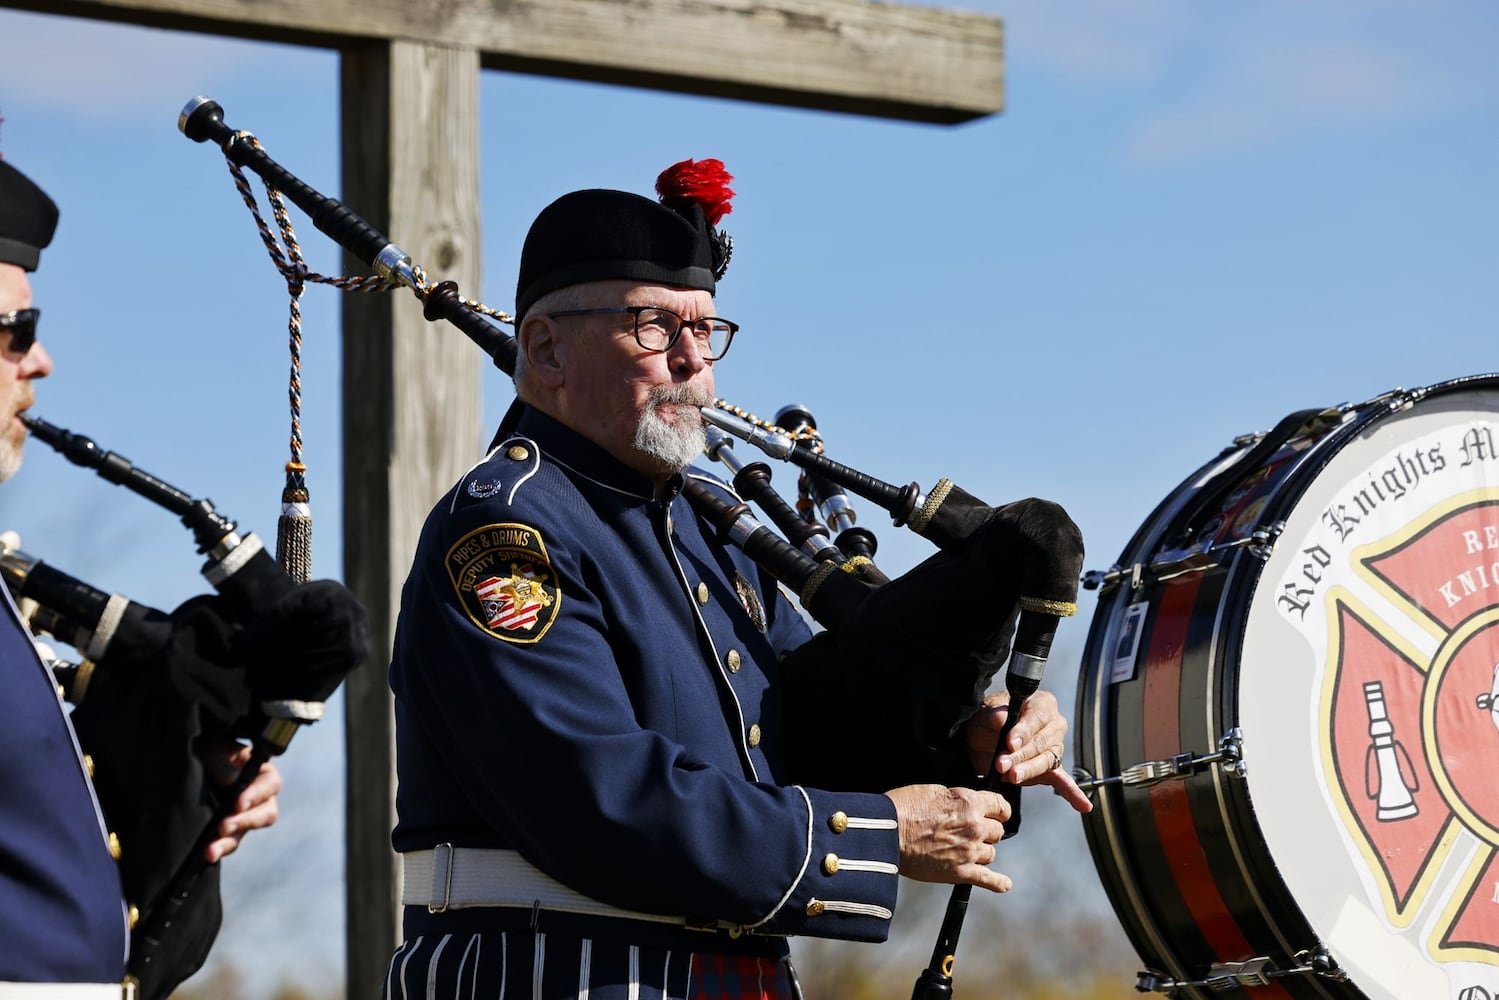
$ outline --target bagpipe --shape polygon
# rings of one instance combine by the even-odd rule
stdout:
[[[999,745],[1003,747],[1025,699],[1039,687],[1059,619],[1074,613],[1084,548],[1079,530],[1058,505],[1033,498],[993,508],[943,479],[930,490],[886,483],[824,457],[814,418],[805,407],[787,407],[768,425],[719,400],[703,410],[708,456],[729,468],[734,490],[722,491],[688,475],[681,494],[724,543],[738,546],[794,594],[825,630],[790,655],[784,674],[831,669],[830,664],[860,664],[860,693],[892,726],[870,725],[882,743],[873,754],[907,775],[878,789],[950,774],[963,723],[979,709],[990,683],[1008,658],[1009,715]],[[457,326],[508,375],[516,368],[517,341],[493,321],[510,322],[509,316],[461,296],[454,282],[433,283],[411,256],[347,207],[318,192],[270,158],[253,134],[228,127],[218,103],[199,96],[184,108],[177,123],[184,136],[219,146],[252,213],[260,220],[240,167],[261,177],[280,220],[283,195],[304,212],[318,229],[377,273],[372,279],[324,279],[352,290],[366,290],[360,282],[378,280],[385,288],[407,287],[422,301],[424,318]],[[874,534],[856,524],[849,491],[887,510],[896,527],[907,526],[936,544],[937,553],[893,579],[873,565]],[[955,893],[931,966],[917,985],[916,997],[949,996],[954,953],[967,899],[966,886]],[[772,486],[767,464],[740,460],[732,441],[739,440],[799,467],[800,502],[795,509]],[[825,759],[828,777],[848,785],[850,773],[872,772],[868,755],[850,753],[847,759]],[[966,764],[967,780],[1003,790],[1015,806],[1012,829],[1019,828],[1018,788],[1001,782],[992,765],[981,778]],[[749,503],[764,512],[780,532],[759,522]]]
[[[1024,700],[1039,689],[1059,619],[1073,614],[1083,555],[1081,535],[1059,505],[1031,498],[993,509],[944,479],[926,493],[915,483],[897,487],[825,457],[810,413],[803,407],[785,407],[769,426],[717,403],[703,412],[710,429],[708,453],[734,470],[734,488],[760,506],[786,534],[780,557],[799,556],[799,573],[783,574],[765,560],[759,560],[800,597],[803,607],[827,627],[836,659],[867,664],[886,702],[892,689],[903,691],[914,714],[883,731],[910,734],[918,751],[914,756],[887,738],[886,747],[902,759],[925,760],[922,770],[904,775],[905,782],[945,780],[952,774],[939,753],[976,709],[1008,651],[1005,681],[1011,706],[981,787],[1004,793],[1013,810],[1005,836],[1020,832],[1020,789],[995,772]],[[893,580],[872,566],[872,536],[858,529],[844,488],[888,511],[896,527],[904,525],[932,540],[940,551]],[[913,1000],[951,997],[955,956],[972,888],[961,884],[952,890],[930,961],[913,986]],[[767,475],[728,457],[721,433],[727,432],[801,468],[799,513],[773,494]],[[730,513],[743,523],[749,515],[696,493],[687,497],[711,523],[728,527]],[[827,530],[797,530],[793,517],[812,524],[814,509],[839,530],[837,544],[826,545]],[[856,757],[869,757],[869,748],[851,747],[847,759],[828,761],[829,775],[857,773]],[[941,629],[916,631],[903,622],[941,621]],[[824,595],[828,581],[850,581]],[[799,537],[822,538],[820,542],[792,544]],[[864,710],[878,719],[879,707],[871,702]]]
[[[253,533],[243,535],[206,500],[194,498],[85,438],[23,413],[31,434],[69,459],[179,515],[207,559],[201,571],[216,592],[191,599],[169,613],[100,590],[22,551],[14,536],[0,536],[0,574],[34,633],[53,636],[81,653],[80,663],[54,660],[50,665],[65,698],[72,703],[71,724],[90,763],[94,788],[107,823],[120,844],[121,883],[134,923],[127,969],[143,999],[164,997],[202,965],[222,923],[218,865],[206,862],[205,850],[265,762],[285,751],[299,727],[315,722],[346,675],[367,657],[370,643],[368,614],[345,588],[329,579],[299,584],[274,561]],[[237,780],[222,790],[210,779],[198,748],[247,742],[251,753]]]

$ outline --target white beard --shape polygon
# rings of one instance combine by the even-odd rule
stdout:
[[[33,389],[29,382],[22,380],[14,386],[14,393],[0,402],[0,482],[7,480],[20,469],[22,458],[22,451],[28,432],[18,419],[19,414],[33,405],[35,397]]]
[[[22,444],[24,440],[24,434],[18,434],[12,435],[8,433],[0,436],[0,483],[15,475],[20,468],[22,459]]]
[[[636,449],[678,472],[702,456],[706,443],[705,429],[700,419],[693,419],[692,414],[679,412],[675,423],[669,422],[656,411],[661,404],[690,405],[696,407],[711,405],[711,400],[696,386],[657,386],[651,390],[635,434],[633,443]]]

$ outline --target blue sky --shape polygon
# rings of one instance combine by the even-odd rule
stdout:
[[[723,396],[763,416],[796,401],[814,409],[833,457],[884,479],[930,486],[943,475],[992,503],[1035,494],[1063,502],[1084,530],[1091,568],[1106,568],[1163,494],[1238,434],[1267,429],[1286,413],[1499,368],[1494,347],[1499,229],[1499,10],[1484,2],[1195,4],[1186,1],[966,4],[1006,19],[1007,111],[957,128],[915,125],[485,72],[481,83],[484,300],[509,308],[519,243],[534,212],[563,191],[597,185],[647,192],[658,170],[681,157],[719,156],[735,175],[734,258],[718,307],[744,329],[717,375]],[[337,58],[332,53],[0,11],[0,152],[46,187],[62,206],[62,225],[35,284],[58,374],[39,386],[36,414],[82,433],[273,539],[286,445],[286,297],[218,156],[175,132],[177,110],[199,92],[220,100],[232,125],[256,132],[271,154],[318,189],[337,194]],[[173,518],[32,444],[24,472],[0,493],[0,528],[18,530],[27,551],[103,587],[167,608],[204,589],[189,537]],[[338,824],[337,717],[302,735],[285,760],[287,819],[244,853],[244,879],[257,875],[257,851],[301,873],[299,906],[324,933],[314,943],[285,941],[285,910],[247,916],[238,940],[258,943],[262,978],[293,962],[304,972],[341,961],[331,926],[342,924],[336,863],[324,844]],[[315,516],[314,574],[340,576],[338,292],[313,287],[304,299],[304,430]],[[880,530],[882,566],[896,573],[926,555],[925,544],[864,506],[863,522]],[[1060,637],[1050,685],[1068,702],[1093,600]],[[301,224],[304,249],[313,268],[333,273],[339,258],[310,224]],[[509,384],[490,368],[484,377],[486,423],[492,425],[510,400]]]

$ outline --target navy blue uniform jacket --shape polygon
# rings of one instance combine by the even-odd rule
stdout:
[[[652,482],[547,416],[527,408],[512,434],[441,499],[427,520],[402,598],[390,678],[396,701],[398,775],[396,851],[418,851],[441,845],[511,849],[570,889],[622,909],[726,923],[753,932],[883,940],[896,901],[898,845],[893,802],[878,792],[843,792],[795,785],[782,702],[781,654],[808,641],[811,631],[773,581],[738,550],[721,545],[680,496],[656,501]],[[842,719],[836,690],[818,717],[831,739],[859,719]],[[704,951],[701,933],[684,929],[681,944]]]
[[[128,931],[118,866],[109,853],[105,826],[84,768],[82,758],[50,671],[44,666],[4,587],[0,587],[0,689],[6,693],[6,721],[0,728],[0,982],[97,983],[118,982],[124,977]]]

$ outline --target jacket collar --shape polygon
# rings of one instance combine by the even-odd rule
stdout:
[[[597,444],[548,415],[530,406],[517,402],[518,413],[512,408],[514,431],[504,436],[519,435],[535,440],[549,458],[577,473],[602,485],[647,500],[656,496],[656,481],[621,462]],[[505,423],[512,423],[508,413]]]

